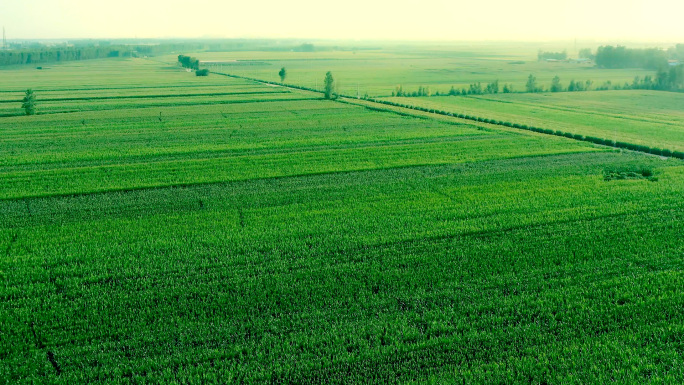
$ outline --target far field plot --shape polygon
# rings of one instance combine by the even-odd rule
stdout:
[[[287,83],[319,89],[323,89],[323,79],[327,71],[331,71],[337,80],[338,90],[343,94],[353,96],[389,96],[400,85],[405,92],[417,91],[419,87],[429,87],[432,93],[447,93],[453,87],[467,89],[471,83],[481,82],[485,84],[498,80],[501,86],[508,84],[518,91],[524,90],[528,76],[534,73],[539,83],[548,89],[554,76],[559,76],[566,87],[570,80],[581,81],[591,80],[597,86],[607,81],[617,84],[631,83],[635,77],[655,76],[655,71],[639,69],[598,69],[592,64],[564,63],[550,63],[537,60],[539,45],[531,44],[514,47],[504,44],[435,44],[425,44],[386,46],[382,48],[368,46],[353,50],[305,52],[199,52],[190,54],[205,62],[206,68],[242,76],[272,81],[280,81],[278,73],[283,66],[287,69]],[[170,63],[178,59],[172,55],[162,58]]]
[[[629,91],[605,91],[546,93],[506,94],[475,96],[455,96],[408,98],[386,98],[397,103],[420,106],[481,117],[584,135],[678,151],[684,150],[684,93],[655,91],[631,90]]]

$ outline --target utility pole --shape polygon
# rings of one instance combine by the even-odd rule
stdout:
[[[3,43],[2,48],[3,50],[7,49],[7,45],[6,36],[5,28],[3,25]]]

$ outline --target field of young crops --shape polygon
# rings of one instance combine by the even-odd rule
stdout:
[[[565,88],[572,80],[584,82],[591,79],[595,88],[608,81],[616,85],[631,84],[635,77],[655,76],[655,71],[636,69],[597,69],[591,64],[538,62],[537,51],[543,46],[532,44],[509,45],[497,44],[475,46],[446,44],[440,45],[390,45],[386,44],[373,49],[320,52],[198,52],[191,55],[208,62],[205,67],[237,75],[271,81],[280,81],[278,73],[283,66],[287,71],[286,83],[318,89],[322,89],[325,72],[330,71],[335,75],[339,91],[346,95],[389,96],[400,84],[405,92],[417,91],[419,87],[429,87],[432,92],[448,93],[452,86],[459,89],[468,88],[470,84],[480,82],[485,84],[498,80],[501,88],[505,84],[512,85],[515,91],[524,92],[529,74],[535,74],[539,85],[549,88],[554,77],[559,76]],[[178,59],[173,55],[159,59],[171,64]],[[544,48],[561,51],[567,47],[559,46]]]
[[[319,95],[214,75],[203,79],[165,64],[140,59],[64,64],[39,73],[44,84],[33,78],[36,69],[0,70],[3,114],[18,112],[23,88],[33,87],[38,95],[37,116],[0,116],[0,383],[370,383],[680,383],[684,381],[684,238],[684,163],[563,138],[445,117],[409,116],[322,99]]]
[[[658,91],[629,90],[631,91],[611,91],[529,94],[505,94],[461,97],[397,98],[386,98],[393,102],[418,106],[538,127],[626,142],[679,151],[684,151],[684,94]]]

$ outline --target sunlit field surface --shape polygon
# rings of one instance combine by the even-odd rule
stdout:
[[[459,114],[467,114],[573,133],[680,151],[684,150],[684,93],[636,90],[625,91],[603,91],[511,94],[472,96],[454,96],[415,98],[390,98],[386,99],[399,103],[450,111]]]
[[[0,70],[0,383],[428,383],[684,383],[684,291],[684,162],[552,136],[447,117],[414,116],[322,99],[320,94],[221,76],[198,77],[157,58],[65,63],[40,71],[33,68]],[[614,120],[627,122],[616,131],[625,138],[682,147],[681,114],[671,93],[615,91],[604,100],[601,92],[582,94],[415,98],[408,100],[526,121],[545,127],[612,133]],[[21,116],[20,100],[29,86],[37,93],[37,116]],[[369,86],[383,94],[394,88],[382,75],[368,73]],[[394,53],[356,53],[371,63],[384,57],[395,66]],[[240,53],[248,60],[268,61],[272,53]],[[596,117],[596,126],[587,123],[581,111]],[[275,80],[280,62],[269,67]],[[659,100],[650,105],[632,99]]]
[[[389,96],[399,86],[410,92],[417,91],[419,87],[429,87],[432,93],[448,93],[452,86],[458,89],[468,88],[470,84],[481,82],[483,86],[498,79],[501,87],[508,83],[517,92],[524,92],[529,74],[535,75],[540,86],[549,87],[553,78],[557,75],[566,88],[571,80],[580,82],[592,81],[594,89],[609,81],[615,85],[631,84],[635,77],[655,76],[654,71],[638,69],[596,69],[593,64],[537,61],[538,44],[423,44],[411,44],[391,46],[385,43],[383,48],[370,46],[334,51],[310,52],[200,52],[191,54],[205,62],[206,67],[214,70],[247,77],[271,81],[280,81],[278,73],[283,66],[287,71],[286,83],[299,85],[322,90],[325,72],[330,71],[335,75],[339,93],[352,96]],[[159,59],[172,63],[177,59],[170,55]],[[549,50],[563,50],[559,47],[548,47]]]

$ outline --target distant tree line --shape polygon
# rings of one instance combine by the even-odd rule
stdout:
[[[567,58],[567,51],[557,52],[545,52],[540,50],[538,53],[538,61],[551,59],[554,60],[566,60]]]
[[[593,81],[587,80],[583,82],[579,81],[571,80],[567,87],[563,85],[559,76],[556,76],[552,79],[551,86],[547,89],[551,92],[570,92],[595,90],[599,91],[608,90],[635,90],[639,89],[652,90],[673,91],[684,92],[684,65],[679,65],[659,69],[655,76],[635,77],[631,83],[627,82],[623,84],[614,84],[609,80],[593,88]],[[548,90],[543,86],[539,86],[534,75],[530,75],[526,84],[526,92],[544,92]]]
[[[34,44],[27,48],[22,48],[0,51],[0,66],[34,64],[42,64],[71,61],[110,58],[117,57],[127,57],[150,56],[171,52],[179,47],[185,47],[186,45],[180,44],[138,45],[103,45],[97,44],[68,47],[49,47],[38,44]]]
[[[526,83],[526,92],[531,93],[536,93],[548,91],[551,92],[565,92],[586,91],[590,90],[594,82],[590,80],[583,81],[585,82],[579,81],[571,80],[568,86],[566,87],[562,85],[560,77],[556,76],[552,79],[550,87],[547,90],[543,85],[539,85],[536,78],[533,74],[530,74]]]
[[[669,67],[669,70],[663,69],[658,70],[655,76],[645,76],[643,79],[638,76],[630,83],[618,84],[614,84],[608,81],[597,87],[597,90],[628,90],[633,89],[654,90],[684,92],[684,65]]]
[[[677,59],[681,61],[684,61],[684,44],[677,44],[676,46],[672,47],[668,50],[668,54],[669,54],[671,59]]]
[[[458,89],[452,85],[451,89],[446,93],[441,93],[437,91],[433,93],[429,87],[421,86],[415,91],[405,91],[401,85],[396,87],[391,96],[404,97],[413,97],[436,96],[447,96],[470,95],[496,94],[500,92],[501,88],[498,80],[496,80],[483,86],[481,82],[472,83],[466,88]],[[510,93],[514,92],[512,85],[506,84],[503,87],[503,93]]]
[[[601,68],[615,69],[618,68],[640,68],[657,70],[668,65],[668,52],[657,48],[641,49],[629,49],[623,46],[602,46],[598,48],[595,57],[596,65]]]
[[[56,49],[48,48],[0,51],[0,66],[28,64],[42,64],[56,62],[95,59],[114,57],[129,57],[134,55],[132,50],[119,47],[108,47],[104,48],[94,47],[86,47],[82,48],[64,48]]]
[[[294,50],[292,51],[299,52],[314,52],[316,49],[314,45],[310,43],[305,43],[292,49]]]
[[[405,91],[402,85],[398,85],[392,93],[392,96],[407,97],[412,97],[431,96],[431,92],[429,87],[419,86],[418,91]]]
[[[526,83],[524,92],[529,93],[554,92],[566,92],[616,90],[635,90],[640,89],[684,92],[684,65],[678,65],[659,69],[655,76],[635,77],[631,83],[617,84],[607,81],[594,87],[594,82],[590,80],[582,81],[571,80],[566,86],[558,75],[553,78],[548,88],[540,84],[533,74],[529,75]],[[483,86],[480,82],[471,84],[466,88],[458,89],[453,86],[447,93],[431,92],[429,87],[419,87],[417,91],[408,92],[400,85],[392,92],[391,96],[403,97],[448,96],[496,94],[500,92],[499,80],[496,80]],[[504,84],[501,92],[506,93],[512,93],[516,92],[511,84]]]

